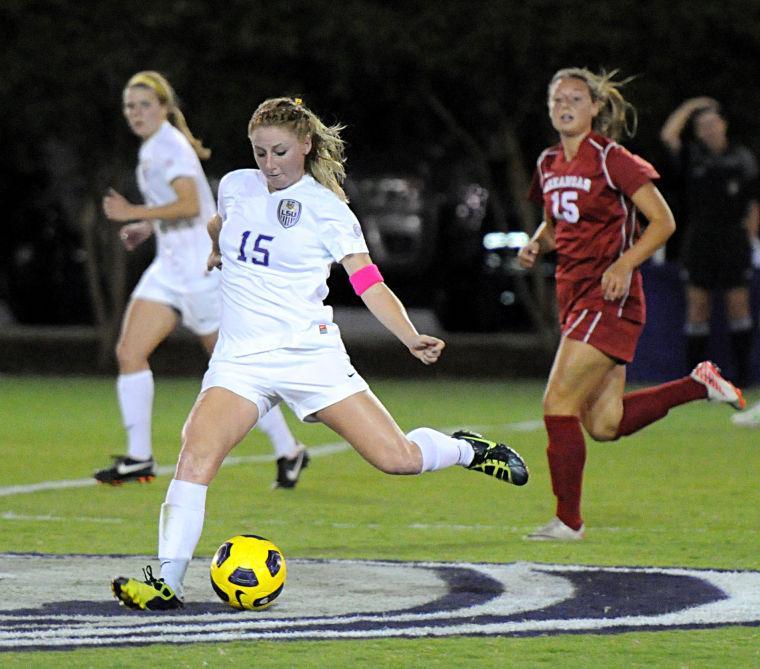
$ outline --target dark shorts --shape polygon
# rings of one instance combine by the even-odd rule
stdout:
[[[692,242],[687,244],[684,256],[684,271],[681,276],[685,282],[694,286],[708,290],[717,289],[727,289],[748,286],[752,277],[751,254],[748,244],[733,244],[728,241],[713,245]]]
[[[606,354],[620,364],[626,364],[632,362],[640,335],[645,324],[635,322],[604,311],[595,311],[588,309],[580,309],[570,312],[562,325],[562,335],[569,338],[587,343]]]

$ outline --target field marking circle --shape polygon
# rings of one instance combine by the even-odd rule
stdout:
[[[501,564],[471,563],[288,559],[288,578],[282,596],[265,611],[234,611],[217,599],[208,582],[208,558],[194,558],[187,574],[187,605],[181,610],[159,613],[129,611],[112,599],[108,584],[116,574],[138,575],[140,567],[153,560],[144,556],[50,555],[0,553],[0,579],[5,594],[0,607],[0,650],[41,649],[265,639],[321,639],[471,635],[522,636],[570,633],[602,633],[741,625],[760,626],[760,572],[707,570],[680,568],[602,567],[521,562]],[[40,583],[55,582],[55,589],[40,588]]]

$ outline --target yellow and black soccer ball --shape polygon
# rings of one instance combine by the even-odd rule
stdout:
[[[281,593],[286,579],[286,564],[283,554],[275,544],[265,538],[255,535],[237,535],[224,542],[215,553],[210,566],[210,576],[212,587],[221,600],[235,608],[256,610],[263,609],[270,605]]]

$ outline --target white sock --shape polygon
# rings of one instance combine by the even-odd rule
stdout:
[[[127,433],[127,455],[131,458],[138,460],[149,460],[152,454],[151,435],[151,422],[154,393],[154,382],[151,370],[145,370],[131,374],[119,375],[117,379],[117,394],[122,416],[123,424]]]
[[[299,444],[290,430],[287,424],[281,409],[279,406],[274,406],[263,416],[259,418],[256,426],[264,432],[270,440],[275,453],[276,458],[285,457],[291,459],[297,455],[299,451]]]
[[[174,479],[170,483],[164,503],[161,508],[159,523],[159,540],[158,555],[161,566],[161,576],[181,600],[184,596],[183,581],[186,571],[202,532],[204,520],[207,486],[195,483]]]
[[[747,317],[736,319],[731,319],[728,323],[730,332],[743,332],[752,329],[753,325],[752,318],[748,316]]]
[[[458,464],[465,466],[470,464],[474,456],[473,448],[468,442],[454,438],[429,428],[418,428],[405,435],[420,448],[423,462],[421,472],[443,469]]]

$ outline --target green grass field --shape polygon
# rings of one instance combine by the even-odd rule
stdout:
[[[423,425],[446,429],[471,425],[514,446],[531,465],[530,485],[519,490],[457,468],[418,477],[389,477],[374,470],[351,450],[315,458],[295,491],[270,491],[275,466],[265,462],[223,468],[208,492],[206,525],[196,555],[211,556],[221,541],[239,532],[254,532],[272,538],[289,557],[498,562],[522,561],[595,565],[696,567],[735,570],[760,570],[760,509],[756,478],[760,468],[760,432],[733,428],[729,408],[698,402],[676,409],[664,420],[631,437],[612,444],[589,443],[584,494],[587,540],[577,545],[530,543],[521,537],[553,515],[543,428],[515,431],[509,424],[540,420],[541,381],[390,381],[378,380],[370,383],[404,430]],[[2,653],[0,663],[5,667],[217,666],[243,663],[266,667],[717,667],[760,667],[760,627],[725,627],[713,629],[516,638],[448,638],[198,644],[194,645],[46,652]],[[112,379],[0,377],[0,487],[87,477],[124,446]],[[154,554],[157,516],[169,475],[147,486],[82,487],[0,497],[0,552]],[[198,379],[157,379],[154,424],[155,456],[161,465],[176,461],[180,428],[198,390]],[[338,438],[325,427],[301,424],[287,414],[297,436],[308,445],[334,443]],[[270,454],[269,446],[261,433],[253,432],[232,455]],[[104,601],[111,595],[104,583]]]

